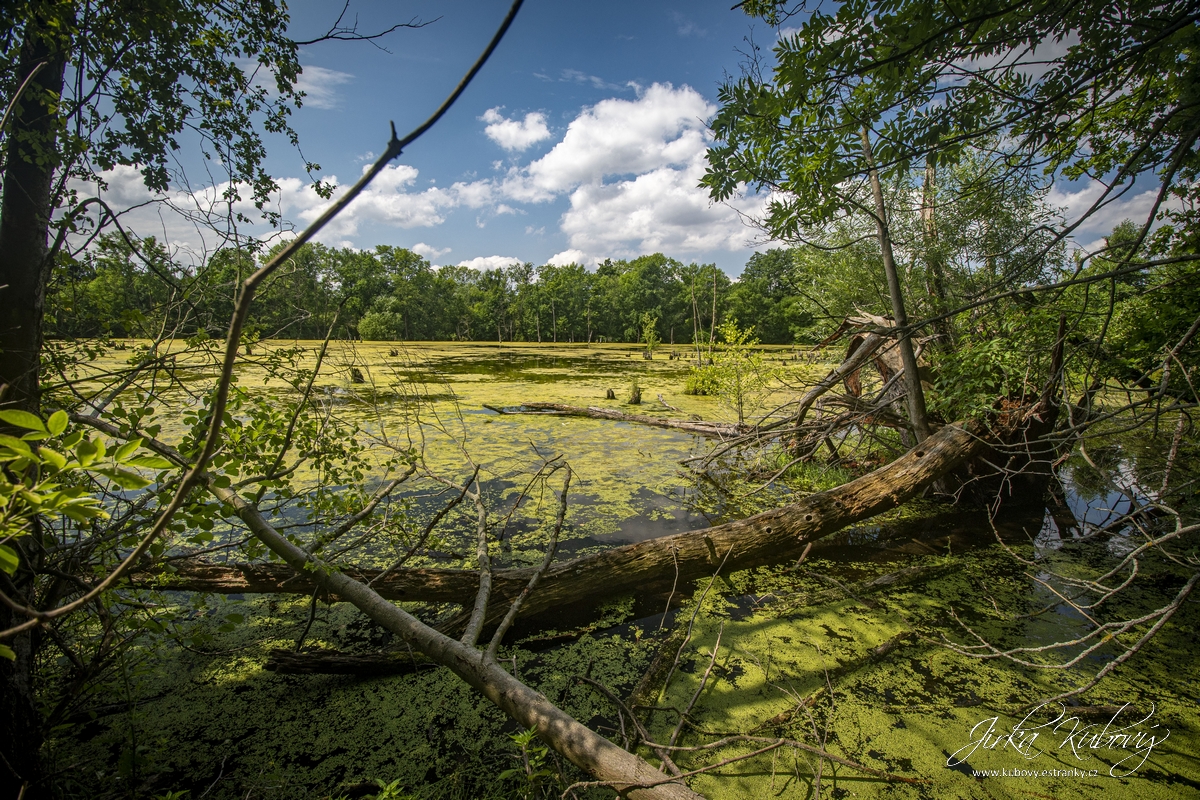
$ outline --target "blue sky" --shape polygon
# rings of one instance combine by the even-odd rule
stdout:
[[[528,0],[497,52],[448,116],[399,159],[390,184],[355,210],[353,232],[344,224],[324,238],[331,243],[418,245],[436,263],[494,264],[515,259],[537,263],[633,256],[660,250],[683,260],[714,262],[733,274],[741,271],[755,236],[729,207],[711,206],[696,185],[705,143],[704,120],[715,108],[716,93],[725,71],[737,72],[738,48],[751,30],[750,19],[721,3],[624,2],[590,3]],[[356,177],[367,154],[380,152],[389,118],[404,133],[438,104],[487,42],[508,6],[501,2],[446,2],[411,4],[355,3],[360,30],[373,31],[412,17],[437,21],[422,29],[397,31],[385,41],[390,54],[364,43],[325,43],[306,48],[303,58],[309,77],[330,92],[296,116],[306,154],[344,182]],[[330,24],[328,3],[293,5],[293,32],[300,38]]]
[[[731,3],[641,2],[580,3],[528,0],[497,52],[447,116],[399,158],[356,205],[319,237],[327,244],[368,248],[380,243],[414,248],[437,264],[467,264],[482,267],[521,261],[587,263],[660,251],[685,261],[714,262],[733,275],[740,272],[758,236],[730,206],[712,205],[696,184],[703,170],[706,118],[716,110],[716,92],[725,72],[734,73],[752,26],[745,14],[729,10]],[[364,42],[324,42],[302,49],[307,104],[293,117],[305,157],[322,165],[320,174],[348,185],[386,142],[390,119],[402,134],[423,120],[456,83],[487,42],[509,7],[505,2],[376,3],[353,0],[350,11],[362,32],[372,32],[413,18],[436,21],[418,30],[399,30],[380,42],[386,51]],[[319,213],[320,203],[307,189],[300,157],[284,140],[269,143],[269,166],[282,185],[281,210],[298,228]],[[292,36],[301,40],[321,34],[334,20],[338,7],[325,2],[292,3]],[[760,24],[757,31],[770,42],[775,34]]]
[[[463,264],[483,268],[516,262],[585,264],[659,251],[684,261],[711,262],[737,276],[755,247],[769,246],[738,214],[758,211],[762,200],[748,198],[714,206],[696,184],[704,169],[705,120],[715,112],[717,91],[726,74],[737,74],[748,35],[768,50],[776,32],[721,3],[651,1],[594,3],[528,0],[505,39],[477,79],[442,121],[404,153],[362,198],[318,237],[328,245],[366,248],[384,244],[412,248],[437,264]],[[482,49],[509,8],[503,0],[451,0],[402,4],[353,0],[347,17],[368,33],[414,19],[432,22],[423,28],[398,30],[379,42],[324,42],[302,48],[307,104],[293,116],[305,158],[321,164],[320,176],[348,185],[386,144],[390,119],[402,134],[422,121],[444,98]],[[268,140],[269,166],[281,185],[278,209],[298,229],[320,213],[324,202],[308,189],[299,154],[283,138]],[[195,260],[214,247],[212,237],[154,211],[131,215],[141,234],[166,238]],[[320,35],[335,21],[340,5],[307,1],[292,3],[292,36],[300,41]],[[1139,203],[1135,196],[1081,232],[1080,241],[1097,240]],[[1048,199],[1069,209],[1084,206],[1097,187],[1063,185]],[[140,200],[135,172],[109,179],[114,199]]]

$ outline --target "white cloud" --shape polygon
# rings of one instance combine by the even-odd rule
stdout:
[[[409,192],[419,173],[416,168],[402,164],[386,166],[375,179],[351,204],[346,210],[327,225],[316,238],[320,241],[329,243],[357,235],[360,223],[368,222],[404,228],[440,226],[445,220],[445,212],[459,204],[456,191],[432,187],[419,192]],[[319,197],[308,183],[294,177],[278,181],[281,191],[280,206],[285,216],[308,223],[316,219],[333,202]],[[324,181],[338,183],[336,176],[325,176]]]
[[[408,248],[413,252],[431,261],[435,260],[441,256],[451,252],[452,248],[438,248],[427,244],[423,242],[419,242]]]
[[[652,251],[695,252],[713,249],[740,249],[750,246],[755,236],[730,205],[713,205],[698,184],[705,170],[705,155],[710,138],[704,121],[717,109],[691,87],[653,84],[633,100],[611,98],[584,109],[569,125],[561,141],[545,155],[524,167],[512,167],[496,187],[497,194],[521,203],[546,202],[568,194],[571,204],[561,219],[561,230],[567,235],[570,249],[554,257],[582,263],[612,255],[633,255]],[[762,203],[756,200],[735,202],[742,211],[760,211]]]
[[[305,92],[304,105],[322,109],[331,109],[337,107],[341,98],[337,88],[352,81],[354,76],[348,73],[316,66],[305,66],[302,70],[295,87]]]
[[[1140,225],[1144,223],[1154,207],[1158,188],[1138,192],[1136,185],[1119,199],[1107,203],[1096,210],[1074,232],[1073,237],[1088,250],[1094,250],[1104,245],[1103,239],[1109,235],[1114,227],[1125,219],[1131,219]],[[1104,192],[1104,186],[1098,181],[1090,180],[1073,190],[1070,184],[1052,187],[1046,199],[1049,204],[1062,210],[1063,216],[1068,224],[1074,223],[1100,199]],[[1164,207],[1170,209],[1181,208],[1178,199],[1172,198],[1164,203]]]
[[[500,107],[494,107],[486,111],[480,119],[487,123],[485,134],[493,141],[508,151],[522,151],[539,142],[551,137],[544,115],[538,111],[526,114],[523,121],[506,119],[499,113]]]
[[[684,166],[707,148],[706,121],[717,109],[689,86],[674,89],[670,84],[656,84],[643,91],[636,100],[608,99],[586,109],[570,124],[564,137],[551,151],[522,170],[513,168],[504,179],[501,190],[512,199],[524,202],[548,200],[583,183],[602,181],[606,177],[644,173],[664,166]]]
[[[571,264],[587,264],[586,255],[582,250],[576,249],[569,249],[553,255],[546,263],[556,266],[565,266]]]
[[[705,169],[702,153],[685,169],[660,168],[631,179],[607,184],[587,183],[570,194],[570,209],[562,216],[562,228],[573,248],[595,254],[632,255],[651,252],[684,253],[719,249],[736,250],[752,246],[758,232],[744,224],[737,210],[754,215],[761,213],[763,204],[760,199],[738,200],[728,205],[714,205],[697,185]]]
[[[493,255],[473,258],[459,262],[457,266],[470,268],[481,271],[508,267],[514,264],[518,264],[522,263],[522,259],[516,258]]]
[[[388,165],[355,202],[317,237],[325,244],[370,246],[373,242],[359,241],[361,228],[371,225],[410,229],[443,225],[454,208],[475,208],[477,226],[501,214],[526,214],[525,204],[566,199],[559,226],[567,247],[554,258],[590,264],[609,256],[620,257],[655,251],[684,254],[720,249],[736,250],[752,246],[756,233],[742,223],[737,212],[760,213],[761,199],[738,200],[714,206],[698,183],[705,170],[705,151],[711,139],[704,122],[717,109],[691,87],[656,84],[640,91],[636,99],[610,98],[582,109],[550,151],[495,178],[457,182],[446,188],[425,184],[412,165]],[[282,178],[272,209],[300,227],[317,218],[332,202],[317,195],[307,179]],[[147,196],[135,171],[115,172],[111,194],[127,206]],[[221,209],[222,184],[193,194],[179,193],[175,204]],[[479,269],[507,265],[523,259],[484,255],[461,263]],[[525,123],[506,119],[492,108],[493,124],[510,123],[528,132],[536,128],[527,114]],[[448,252],[420,242],[417,251],[433,260]],[[256,218],[252,202],[241,200],[233,208]],[[545,231],[535,222],[525,233],[541,236]],[[322,180],[339,183],[332,174]]]
[[[564,69],[561,73],[560,82],[569,82],[587,85],[595,89],[614,91],[627,90],[635,85],[631,83],[622,85],[610,82],[596,76],[572,69]]]

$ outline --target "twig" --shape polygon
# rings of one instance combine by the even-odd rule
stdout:
[[[665,624],[665,620],[670,610],[671,603],[678,584],[679,574],[678,555],[677,548],[673,547],[671,549],[674,565],[674,578],[671,590],[668,597],[664,611],[663,616],[658,629],[660,632]]]
[[[427,525],[422,534],[411,548],[402,556],[386,569],[366,584],[372,586],[399,568],[420,548],[426,543],[434,528],[446,514],[459,504],[466,495],[470,487],[477,479],[480,468],[477,464],[472,476],[464,485],[459,495],[440,510]]]
[[[311,597],[309,613],[306,625],[297,640],[294,650],[294,652],[300,653],[304,641],[314,621],[316,612],[318,597],[320,591],[319,586],[315,587]]]
[[[715,665],[724,627],[724,619],[719,626],[717,638],[711,653],[709,664],[697,688],[689,702],[680,714],[680,718],[668,742],[668,746],[674,746],[691,711],[704,689]]]
[[[573,680],[591,685],[607,697],[617,707],[620,714],[629,717],[643,742],[652,742],[650,735],[629,707],[609,689],[601,683],[588,677],[576,675]],[[666,749],[659,747],[654,747],[656,754],[660,756],[664,764],[676,777],[682,773],[670,757]]]
[[[683,651],[690,641],[694,623],[705,598],[720,574],[721,569],[732,552],[733,546],[731,545],[697,602],[689,622],[686,635],[678,650],[673,663],[664,681],[663,692],[668,687],[681,658]]]
[[[564,465],[566,470],[555,527],[552,532],[545,556],[540,566],[518,596],[513,600],[507,613],[494,634],[487,648],[486,657],[491,660],[495,660],[497,650],[504,636],[515,620],[524,601],[534,590],[552,563],[555,554],[567,507],[567,498],[572,472],[569,465]]]

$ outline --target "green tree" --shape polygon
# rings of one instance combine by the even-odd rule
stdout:
[[[752,254],[736,283],[731,287],[728,302],[730,315],[758,332],[761,340],[771,344],[791,344],[807,328],[813,324],[814,316],[804,308],[799,296],[801,292],[794,282],[796,267],[793,250],[779,248]]]
[[[642,317],[642,326],[640,340],[645,346],[647,356],[652,357],[654,351],[661,342],[657,331],[658,323],[658,319],[649,312],[643,312]]]
[[[242,187],[263,208],[274,186],[264,167],[263,132],[291,134],[286,116],[302,97],[294,88],[300,72],[296,44],[286,36],[288,17],[282,3],[230,4],[201,0],[176,0],[155,4],[58,2],[18,2],[0,6],[0,106],[8,108],[0,161],[0,303],[6,311],[0,330],[0,384],[5,387],[0,403],[33,412],[40,406],[39,373],[47,284],[66,234],[85,225],[84,211],[96,204],[75,195],[70,179],[95,180],[115,165],[137,166],[150,190],[166,191],[170,182],[172,155],[188,139],[226,169],[231,187]],[[17,660],[0,662],[0,750],[10,769],[24,776],[36,775],[39,739],[30,683],[36,641],[25,633],[12,640]],[[27,575],[2,587],[9,596],[22,596]],[[12,611],[0,607],[0,629],[10,627]],[[245,62],[258,63],[258,82],[242,67]]]
[[[201,0],[175,0],[155,5],[19,2],[5,4],[0,16],[6,34],[0,41],[0,105],[13,107],[3,134],[2,193],[0,200],[0,284],[10,321],[0,328],[0,382],[8,386],[4,401],[34,410],[38,403],[38,368],[46,285],[65,233],[85,225],[84,211],[95,203],[76,196],[67,178],[95,181],[118,164],[138,167],[149,189],[165,192],[171,180],[172,153],[192,141],[228,173],[230,202],[242,191],[262,209],[275,187],[263,165],[263,133],[292,134],[287,115],[303,96],[293,88],[300,72],[296,44],[286,36],[288,16],[282,4],[229,5]],[[257,79],[241,67],[247,60],[258,65]]]
[[[713,365],[699,369],[708,370],[717,395],[721,402],[736,413],[738,424],[745,424],[745,416],[758,408],[769,391],[775,374],[767,365],[764,358],[755,346],[759,344],[752,327],[741,328],[736,319],[730,319],[717,326],[719,341]]]
[[[1136,176],[1158,175],[1161,201],[1172,195],[1189,202],[1196,194],[1200,105],[1194,102],[1197,82],[1197,11],[1190,3],[1033,3],[999,9],[985,2],[951,6],[920,0],[886,4],[864,0],[816,9],[758,0],[742,7],[778,25],[794,14],[806,14],[795,33],[779,38],[769,68],[754,60],[741,79],[728,82],[720,92],[722,107],[712,123],[717,139],[704,182],[716,198],[727,198],[743,185],[775,191],[762,224],[776,237],[797,241],[833,221],[856,215],[875,222],[896,321],[903,325],[905,312],[894,248],[897,221],[884,199],[888,187],[911,186],[917,173],[931,178],[974,158],[988,163],[974,171],[985,180],[959,183],[964,190],[951,198],[937,186],[939,214],[948,206],[988,200],[988,187],[1003,186],[1009,176],[1109,176],[1102,202],[1127,189]],[[983,268],[974,272],[993,293],[1018,286],[1070,229],[1058,223],[1048,237],[1035,238],[1005,270],[993,242],[984,245]],[[1195,238],[1195,203],[1184,202],[1181,211],[1165,211],[1170,223],[1156,240],[1162,253]],[[909,239],[914,247],[938,245],[952,230],[944,226]],[[935,297],[941,260],[925,259]],[[1156,204],[1138,232],[1143,239],[1161,205]],[[910,374],[909,400],[921,390]],[[988,234],[1012,240],[998,224]],[[1061,43],[1068,30],[1078,42]],[[911,193],[923,211],[932,207]],[[1028,219],[1016,221],[1029,233]]]

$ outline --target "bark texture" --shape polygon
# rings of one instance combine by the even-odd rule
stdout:
[[[40,65],[40,69],[14,104],[4,137],[3,186],[0,198],[0,406],[39,412],[38,377],[46,285],[49,277],[48,234],[53,205],[53,185],[58,162],[56,143],[59,128],[58,101],[63,89],[66,44],[32,20],[27,25],[15,72],[18,86]],[[0,658],[0,785],[13,787],[1,796],[15,798],[21,792],[26,800],[43,796],[39,758],[41,719],[34,702],[33,665],[38,641],[32,632],[24,632],[4,642],[17,654],[14,661]],[[11,582],[5,579],[3,589],[8,596],[25,597],[32,587],[32,575],[23,569]],[[18,621],[7,608],[0,608],[0,630]]]
[[[867,128],[863,127],[862,132],[863,155],[868,168],[874,203],[874,213],[880,246],[896,327],[902,330],[898,341],[907,389],[907,401],[911,420],[918,442],[925,441],[931,434],[923,391],[920,381],[918,366],[910,335],[906,330],[908,323],[906,309],[895,263],[887,218],[886,206],[878,173],[874,163]]]
[[[298,573],[308,572],[322,589],[355,605],[375,622],[395,634],[435,662],[446,667],[486,697],[521,726],[535,729],[540,737],[571,762],[599,780],[610,783],[619,794],[638,800],[696,800],[700,796],[651,767],[648,763],[587,728],[553,704],[545,696],[520,682],[482,651],[433,630],[380,595],[370,587],[317,561],[273,528],[257,508],[231,490],[208,484],[215,497],[231,505],[267,547]]]

